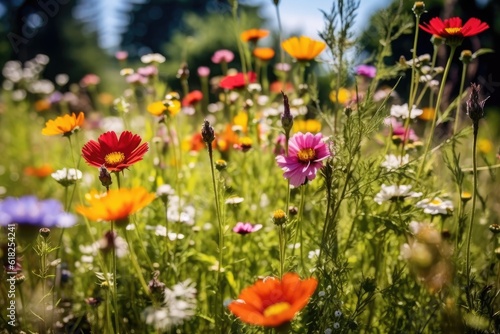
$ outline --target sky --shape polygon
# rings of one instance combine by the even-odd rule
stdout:
[[[279,4],[280,14],[282,21],[284,36],[300,30],[303,34],[312,38],[318,38],[318,31],[322,30],[324,26],[323,15],[320,10],[330,13],[332,2],[338,3],[336,0],[281,0]],[[387,6],[392,1],[388,0],[380,0],[376,1],[370,0],[360,0],[360,5],[355,23],[354,29],[360,31],[365,28],[372,13]],[[277,28],[276,11],[273,0],[248,0],[245,2],[253,5],[259,4],[264,8],[260,14],[263,18],[267,18],[267,20],[271,25],[267,28]]]

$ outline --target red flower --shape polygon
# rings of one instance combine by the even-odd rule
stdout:
[[[451,40],[460,43],[464,38],[476,35],[484,31],[489,28],[488,24],[476,18],[471,18],[462,26],[462,19],[458,17],[454,17],[444,20],[436,16],[435,18],[431,19],[429,23],[420,24],[421,29],[433,35],[436,35],[442,38]]]
[[[219,87],[225,89],[233,89],[244,88],[246,84],[255,82],[256,80],[256,74],[253,72],[249,72],[245,75],[244,73],[238,73],[235,75],[229,75],[223,78],[222,79],[219,84]]]
[[[186,95],[183,99],[182,102],[182,106],[186,107],[188,106],[192,106],[199,102],[203,99],[203,95],[201,91],[197,90],[194,90]]]
[[[83,157],[89,165],[97,167],[105,166],[110,172],[119,172],[126,168],[143,159],[144,154],[148,151],[148,144],[146,143],[141,144],[141,137],[137,135],[133,134],[129,131],[122,132],[119,139],[114,131],[110,131],[103,134],[99,137],[97,142],[92,140],[86,143],[82,149],[82,155]]]

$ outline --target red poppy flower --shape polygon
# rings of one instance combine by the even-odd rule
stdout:
[[[466,23],[462,25],[462,19],[458,17],[454,17],[444,20],[436,16],[435,18],[431,19],[429,23],[420,24],[421,29],[433,35],[436,35],[447,40],[448,44],[450,44],[450,38],[454,42],[460,44],[464,38],[476,35],[484,31],[489,28],[488,24],[476,18],[470,18]]]
[[[256,74],[253,72],[249,72],[245,75],[244,73],[238,73],[235,75],[229,75],[223,78],[222,79],[219,84],[219,87],[225,89],[233,89],[244,88],[246,84],[255,82],[256,80]]]
[[[281,280],[272,278],[268,278],[257,282],[253,285],[243,290],[236,301],[232,302],[229,306],[229,310],[243,321],[249,324],[271,327],[276,327],[292,320],[295,316],[295,314],[305,307],[316,288],[318,281],[314,278],[310,278],[302,281],[296,273],[286,273]]]
[[[134,134],[129,131],[122,132],[119,139],[114,131],[110,131],[103,134],[99,137],[97,142],[92,140],[83,146],[82,151],[82,155],[89,165],[97,167],[105,166],[110,172],[119,172],[126,168],[143,159],[144,154],[148,151],[148,144],[146,143],[140,144],[142,140],[140,136]]]
[[[203,99],[203,95],[201,91],[197,90],[194,90],[186,95],[183,99],[182,102],[182,106],[186,107],[188,106],[192,106],[199,102]]]

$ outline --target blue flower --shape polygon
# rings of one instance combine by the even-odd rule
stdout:
[[[70,227],[76,224],[76,216],[65,212],[61,203],[55,199],[40,200],[33,196],[24,196],[19,198],[9,197],[0,202],[0,226],[5,226],[9,224],[15,223],[23,225],[28,225],[38,227],[46,227],[50,228],[55,227],[59,227],[63,228]]]

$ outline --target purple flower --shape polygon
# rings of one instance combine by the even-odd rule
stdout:
[[[222,63],[223,62],[227,63],[231,62],[234,58],[234,54],[232,51],[224,49],[222,49],[215,52],[211,59],[213,63],[218,64]]]
[[[289,179],[291,186],[298,187],[304,184],[309,180],[313,180],[316,176],[317,171],[324,166],[323,165],[322,161],[328,158],[331,154],[328,147],[324,141],[321,133],[314,135],[309,132],[305,134],[299,132],[289,139],[289,149],[288,156],[280,155],[275,158],[277,162],[284,172],[284,178]]]
[[[198,66],[197,72],[199,77],[208,77],[210,74],[210,68],[205,66],[200,66],[199,68]]]
[[[250,233],[255,232],[261,229],[262,227],[262,225],[261,224],[257,224],[253,225],[249,223],[238,222],[233,229],[234,232],[237,233],[241,235],[245,235]]]
[[[360,65],[356,67],[356,74],[362,76],[369,78],[374,78],[376,75],[376,67],[369,65]]]
[[[407,140],[411,142],[414,142],[419,140],[419,138],[416,134],[414,130],[412,128],[408,128],[408,131],[404,131],[406,130],[404,124],[398,121],[393,117],[390,117],[389,119],[385,121],[388,125],[392,127],[392,136],[396,136],[397,137],[401,140]]]
[[[0,202],[0,226],[4,226],[15,223],[22,225],[28,225],[38,227],[46,227],[50,228],[55,227],[60,227],[64,228],[73,226],[76,222],[76,217],[72,214],[66,213],[63,209],[62,203],[54,199],[40,200],[33,196],[25,196],[20,198],[8,197]]]

